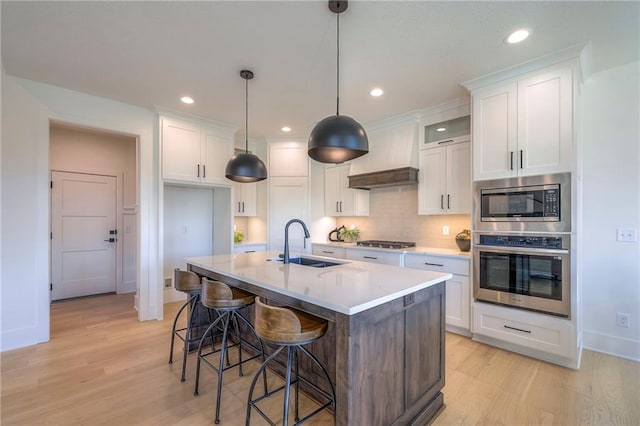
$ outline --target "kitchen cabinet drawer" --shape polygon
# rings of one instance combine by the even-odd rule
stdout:
[[[470,259],[457,259],[446,257],[421,254],[406,253],[404,263],[405,267],[441,272],[451,273],[456,275],[469,276],[470,263]]]
[[[570,343],[576,341],[573,337],[573,326],[570,321],[552,317],[547,315],[537,314],[517,309],[513,309],[480,303],[474,303],[474,310],[473,333],[487,336],[510,343],[561,356],[570,357],[574,354]]]
[[[396,266],[402,266],[402,261],[403,253],[394,253],[372,250],[349,248],[346,251],[346,258],[350,260],[363,261],[373,263],[386,264]]]
[[[316,255],[342,259],[346,259],[346,249],[343,247],[337,247],[329,245],[321,245],[313,244],[312,250],[312,254]]]

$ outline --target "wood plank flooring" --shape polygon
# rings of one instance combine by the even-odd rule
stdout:
[[[190,354],[186,382],[180,383],[180,349],[176,348],[174,365],[167,364],[172,321],[180,303],[165,305],[165,321],[138,322],[131,295],[110,295],[53,303],[51,311],[51,342],[0,353],[1,371],[0,425],[207,425],[213,423],[215,390],[214,374],[203,365],[199,397],[193,397],[195,356]],[[435,421],[436,425],[640,425],[640,363],[584,350],[581,371],[575,371],[491,347],[454,334],[446,334],[446,385],[444,389],[446,408]],[[245,368],[245,377],[238,377],[237,370],[226,371],[222,400],[221,425],[244,425],[246,393],[257,362]],[[277,397],[263,406],[275,418],[281,410],[282,402]],[[324,414],[308,424],[332,424],[330,414]],[[251,425],[265,424],[254,412]],[[313,407],[313,402],[304,399],[302,406],[306,409]],[[280,380],[270,376],[271,384]]]

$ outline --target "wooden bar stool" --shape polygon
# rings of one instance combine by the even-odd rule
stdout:
[[[182,339],[184,343],[181,381],[185,381],[187,358],[190,344],[198,342],[201,338],[193,335],[195,330],[198,326],[193,323],[194,317],[200,298],[202,287],[199,276],[191,271],[183,271],[177,268],[174,270],[174,286],[176,290],[186,293],[188,297],[186,302],[179,310],[174,320],[172,330],[169,364],[173,364],[173,356],[175,337]],[[185,328],[176,329],[179,319],[181,315],[188,306],[188,313],[187,324]],[[211,322],[211,316],[209,316],[209,322]]]
[[[219,423],[220,406],[222,389],[223,372],[234,367],[239,366],[239,375],[243,377],[242,364],[260,356],[264,362],[264,351],[263,344],[252,325],[240,314],[239,310],[253,304],[256,296],[218,281],[214,281],[203,277],[201,302],[206,308],[213,309],[218,313],[218,318],[210,324],[201,338],[198,350],[194,395],[198,395],[200,368],[202,360],[217,373],[217,387],[215,423]],[[213,347],[211,351],[203,353],[203,345],[210,332],[212,341],[214,328],[222,329],[222,338],[220,350]],[[242,338],[239,321],[245,324],[254,335],[260,348],[253,345]],[[238,361],[230,365],[227,349],[238,346]],[[243,346],[250,348],[254,355],[243,360],[242,351]],[[216,353],[220,354],[217,367],[207,358]],[[265,392],[267,392],[266,370],[263,375]],[[234,338],[235,343],[229,344],[229,336]],[[229,329],[232,323],[235,330]],[[227,365],[223,365],[226,357]]]
[[[335,390],[328,373],[315,356],[303,346],[320,338],[325,334],[328,326],[327,321],[297,310],[290,308],[270,306],[264,303],[256,296],[255,315],[255,332],[266,342],[279,346],[277,350],[267,358],[256,373],[249,390],[246,420],[246,425],[249,426],[252,408],[256,410],[270,425],[275,426],[274,422],[258,407],[257,403],[284,389],[283,416],[283,425],[288,426],[289,400],[291,384],[295,384],[295,425],[300,424],[332,405],[335,425]],[[284,385],[257,398],[252,400],[254,388],[260,373],[264,372],[269,362],[273,360],[284,348],[288,349],[285,381]],[[331,395],[325,391],[298,374],[298,351],[308,356],[322,371],[331,389]],[[304,383],[328,399],[325,403],[315,410],[301,419],[299,417],[299,381]],[[292,382],[292,368],[295,368],[295,378]]]

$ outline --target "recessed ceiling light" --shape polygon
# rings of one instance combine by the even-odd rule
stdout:
[[[287,126],[283,126],[281,129],[281,131],[286,132],[290,132],[291,130],[291,128]]]
[[[508,44],[514,44],[519,43],[526,39],[529,35],[530,34],[528,30],[523,29],[519,29],[510,34],[506,40]]]
[[[185,96],[181,98],[181,102],[185,103],[186,104],[193,104],[194,102],[193,98],[186,96]]]
[[[370,91],[370,95],[374,97],[378,97],[382,95],[385,92],[380,88],[375,88]]]
[[[436,129],[437,132],[441,132],[446,131],[446,128],[445,127],[441,127]]]

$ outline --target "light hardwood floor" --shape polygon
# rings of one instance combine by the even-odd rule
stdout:
[[[179,303],[166,304],[164,321],[137,322],[132,295],[111,295],[54,303],[51,310],[51,342],[1,353],[1,389],[0,422],[3,426],[49,424],[53,425],[98,424],[129,425],[205,425],[213,423],[215,390],[213,374],[205,368],[202,373],[200,395],[193,397],[194,355],[190,355],[186,382],[180,383],[179,347],[175,353],[177,360],[173,365],[167,364],[171,324]],[[446,366],[445,409],[435,421],[435,425],[465,424],[472,425],[640,425],[640,363],[584,350],[581,371],[574,371],[488,346],[454,334],[446,334]],[[246,391],[257,364],[247,367],[245,377],[239,378],[235,369],[225,372],[221,425],[244,425]],[[275,417],[281,409],[281,402],[273,400],[264,407]],[[308,424],[331,424],[331,415],[324,414]],[[255,425],[265,424],[254,413]],[[305,400],[302,406],[307,407],[314,403]],[[273,384],[279,379],[270,377]]]

